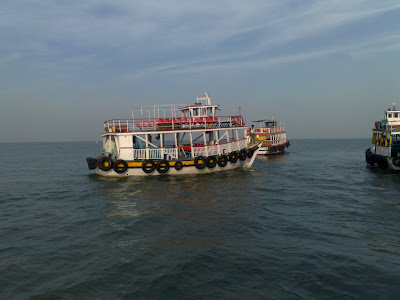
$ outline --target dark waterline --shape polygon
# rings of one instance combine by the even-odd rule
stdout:
[[[367,167],[364,161],[364,151],[369,145],[369,139],[345,140],[293,140],[286,155],[257,159],[252,169],[193,176],[108,179],[93,174],[87,169],[85,157],[98,155],[101,143],[1,143],[0,161],[2,166],[0,202],[0,299],[39,298],[94,298],[98,299],[133,298],[235,298],[240,299],[273,298],[307,299],[333,298],[394,299],[400,296],[400,174]]]

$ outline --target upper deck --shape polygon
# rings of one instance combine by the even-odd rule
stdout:
[[[117,119],[109,120],[104,122],[104,128],[105,132],[139,132],[162,131],[188,130],[201,129],[235,128],[244,126],[243,116],[220,116],[218,117],[187,117],[165,118],[152,118],[130,119]]]
[[[393,103],[393,109],[388,108],[388,110],[384,112],[384,119],[381,121],[377,121],[375,122],[375,126],[373,129],[373,131],[381,132],[386,131],[392,132],[396,134],[400,132],[400,111],[396,109],[396,103]]]
[[[282,133],[286,133],[284,126],[282,121],[275,120],[271,119],[272,120],[258,120],[252,121],[252,123],[256,123],[256,127],[254,129],[255,134],[262,135],[278,134]],[[248,132],[249,134],[250,130],[249,128]]]
[[[206,92],[204,97],[198,97],[195,103],[187,105],[178,104],[164,105],[151,105],[141,106],[132,110],[132,119],[117,119],[109,120],[104,122],[104,128],[105,132],[139,132],[162,131],[189,130],[229,128],[243,127],[245,124],[242,116],[238,115],[234,116],[216,116],[217,110],[221,110],[218,105],[212,104],[209,96]]]

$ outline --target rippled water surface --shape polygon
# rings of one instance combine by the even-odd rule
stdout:
[[[293,140],[286,155],[256,159],[252,169],[183,177],[164,177],[107,179],[94,174],[87,169],[85,157],[98,155],[101,145],[94,143],[20,143],[0,144],[2,170],[0,196],[0,299],[86,298],[97,299],[133,298],[254,299],[262,298],[317,299],[325,298],[342,299],[392,299],[400,297],[400,174],[367,167],[364,161],[364,152],[370,140]]]

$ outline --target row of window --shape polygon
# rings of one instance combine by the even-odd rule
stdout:
[[[196,108],[190,109],[191,113],[192,111],[192,116],[213,116],[213,107],[210,107],[206,108]],[[189,112],[189,110],[185,110],[183,112],[183,116],[186,117],[190,117]]]
[[[388,118],[399,118],[399,113],[389,113],[387,114]]]

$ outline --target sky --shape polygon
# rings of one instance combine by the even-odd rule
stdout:
[[[172,0],[167,1],[39,0],[2,0],[0,9],[0,142],[35,142],[90,141],[100,140],[104,121],[116,118],[130,118],[132,107],[144,104],[192,103],[207,90],[210,94],[212,102],[221,106],[223,115],[237,113],[239,106],[246,121],[273,117],[285,123],[288,139],[329,138],[369,138],[375,120],[382,119],[384,111],[396,100],[400,104],[400,1],[339,0],[321,1],[278,0],[264,1],[210,0],[194,1]]]

